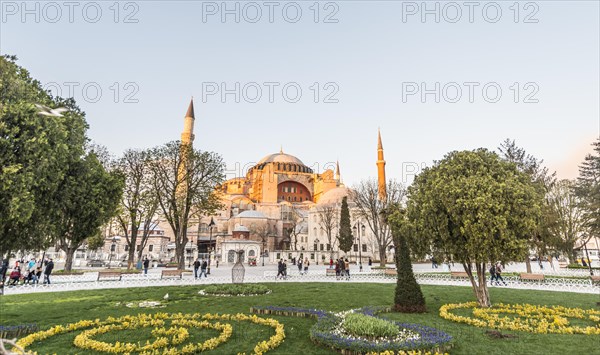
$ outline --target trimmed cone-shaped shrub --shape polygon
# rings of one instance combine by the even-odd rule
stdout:
[[[396,252],[395,257],[395,261],[397,272],[397,283],[395,291],[394,304],[393,309],[398,312],[409,313],[421,313],[426,311],[426,307],[425,300],[419,285],[414,277],[406,235],[409,233],[408,222],[405,217],[404,211],[399,208],[388,216],[388,222],[391,225],[394,244]]]
[[[399,239],[396,243],[396,266],[398,275],[396,289],[395,288],[394,307],[395,311],[406,313],[418,313],[425,312],[426,310],[425,300],[419,285],[414,276],[411,263],[406,241],[404,237],[402,236],[393,239]]]

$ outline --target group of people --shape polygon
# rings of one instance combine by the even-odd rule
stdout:
[[[205,278],[207,278],[207,272],[208,264],[207,260],[203,259],[202,258],[202,262],[198,257],[194,262],[193,267],[194,265],[194,275],[195,279],[201,278],[204,273]],[[198,273],[199,269],[200,271],[199,275]]]
[[[494,281],[496,285],[500,285],[500,281],[501,282],[506,286],[507,285],[505,281],[503,279],[501,275],[503,271],[503,267],[501,263],[499,262],[494,265],[495,264],[492,264],[489,270],[491,276],[490,281],[491,285],[494,285]]]
[[[304,275],[308,273],[310,262],[308,258],[305,258],[303,261],[300,257],[296,262],[295,257],[292,261],[293,264],[297,265],[299,274]],[[275,279],[287,279],[287,261],[281,258],[278,262],[278,272]]]
[[[9,267],[9,263],[8,259],[4,259],[0,268],[0,282],[1,286],[7,285],[8,286],[14,286],[18,284],[22,281],[25,284],[38,284],[43,274],[43,284],[50,284],[50,276],[54,267],[53,259],[51,258],[37,261],[34,257],[30,261],[26,262],[23,260],[15,262],[15,265],[8,274]]]
[[[348,259],[340,258],[335,262],[335,267],[336,277],[339,281],[339,279],[344,279],[344,278],[349,281],[350,279],[350,264]],[[333,259],[330,259],[330,267],[331,269],[334,265]]]

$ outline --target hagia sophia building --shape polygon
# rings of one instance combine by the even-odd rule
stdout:
[[[330,257],[348,256],[351,261],[357,261],[360,256],[365,264],[370,257],[374,261],[379,258],[378,247],[366,222],[356,219],[350,199],[351,222],[354,229],[355,244],[348,254],[339,251],[337,244],[337,223],[331,234],[331,243],[321,222],[320,213],[324,206],[336,207],[336,218],[339,218],[342,197],[348,196],[350,190],[342,183],[338,162],[335,171],[328,169],[320,173],[314,171],[299,158],[281,150],[275,153],[266,155],[247,171],[246,176],[229,179],[217,187],[220,191],[223,207],[213,215],[191,220],[187,234],[189,241],[186,247],[186,260],[191,263],[197,257],[206,258],[210,250],[211,261],[216,259],[223,264],[231,264],[237,261],[236,252],[241,250],[241,258],[246,262],[261,262],[270,263],[280,259],[307,258],[313,263],[329,262]],[[170,228],[166,222],[160,220],[144,249],[144,254],[155,260],[171,260],[175,258],[175,245]],[[183,144],[193,144],[195,120],[193,98],[184,119],[184,129],[180,137]],[[385,195],[385,163],[380,135],[378,135],[377,162],[380,192]]]

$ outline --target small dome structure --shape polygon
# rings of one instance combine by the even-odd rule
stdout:
[[[233,231],[234,232],[250,232],[250,231],[246,226],[242,225],[238,225],[238,227],[237,225]]]
[[[319,200],[317,204],[319,205],[330,204],[336,204],[341,202],[343,198],[349,196],[350,189],[343,187],[336,187],[326,192]]]

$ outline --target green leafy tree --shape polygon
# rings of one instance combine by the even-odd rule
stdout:
[[[175,250],[179,269],[185,269],[185,246],[188,242],[187,233],[190,222],[190,218],[193,214],[200,215],[212,212],[218,203],[218,192],[214,188],[224,180],[224,164],[221,157],[217,154],[212,152],[201,152],[186,144],[182,144],[178,141],[174,141],[153,149],[151,153],[150,165],[152,188],[158,200],[160,211],[171,227],[175,238]]]
[[[350,213],[347,200],[347,197],[343,197],[341,206],[339,232],[337,237],[339,245],[339,249],[347,253],[351,250],[354,242],[354,238],[352,232],[350,217]]]
[[[410,235],[415,232],[413,227],[412,229],[406,214],[406,210],[398,206],[391,206],[386,213],[386,222],[391,226],[395,251],[395,261],[397,273],[397,281],[394,300],[394,310],[399,312],[408,313],[421,313],[426,311],[426,304],[420,287],[416,280],[413,272],[408,241]]]
[[[516,145],[515,140],[506,139],[498,148],[502,158],[510,162],[515,164],[518,170],[529,175],[532,182],[541,194],[547,195],[556,183],[556,172],[551,173],[547,168],[543,166],[543,160],[540,160],[529,154],[522,148]],[[534,250],[539,257],[547,254],[550,247],[556,249],[556,239],[551,232],[555,222],[555,214],[552,213],[552,208],[548,200],[546,200],[542,207],[542,212],[539,216],[538,227],[530,237],[529,244],[530,250]],[[529,253],[524,259],[528,273],[532,272]]]
[[[566,254],[572,263],[576,263],[577,252],[576,247],[578,243],[580,248],[588,241],[591,235],[585,233],[588,222],[586,216],[579,200],[574,191],[575,183],[569,180],[562,180],[554,185],[548,197],[549,202],[556,219],[552,227],[552,233],[555,238],[555,244],[558,250]]]
[[[59,207],[53,215],[56,221],[54,232],[58,247],[66,253],[65,270],[71,270],[74,253],[88,238],[96,236],[100,232],[100,228],[116,214],[119,201],[121,197],[123,188],[123,177],[117,172],[107,172],[94,153],[88,153],[78,161],[70,164],[69,169],[58,190],[58,194],[61,198]]]
[[[468,276],[479,304],[488,308],[491,304],[486,282],[486,264],[499,261],[503,263],[522,259],[528,252],[530,237],[537,227],[543,197],[532,183],[528,175],[519,171],[514,164],[504,161],[496,154],[485,149],[478,149],[474,151],[452,152],[418,175],[408,191],[409,195],[407,210],[409,220],[416,230],[409,243],[421,246],[415,248],[415,252],[422,252],[429,249],[443,254],[446,259],[461,263]]]
[[[600,138],[593,143],[593,153],[586,156],[584,161],[579,168],[579,174],[575,188],[575,191],[580,200],[580,208],[582,209],[586,223],[586,232],[589,236],[600,237]]]
[[[58,190],[72,161],[76,161],[84,152],[86,124],[83,114],[72,99],[55,98],[43,90],[39,82],[30,77],[29,72],[16,64],[16,56],[0,56],[0,234],[0,255],[9,253],[16,250],[38,250],[52,245],[53,241],[51,237],[55,224],[52,212],[57,210],[61,202],[61,197]],[[53,108],[64,107],[69,110],[61,116],[41,116],[36,104]]]

